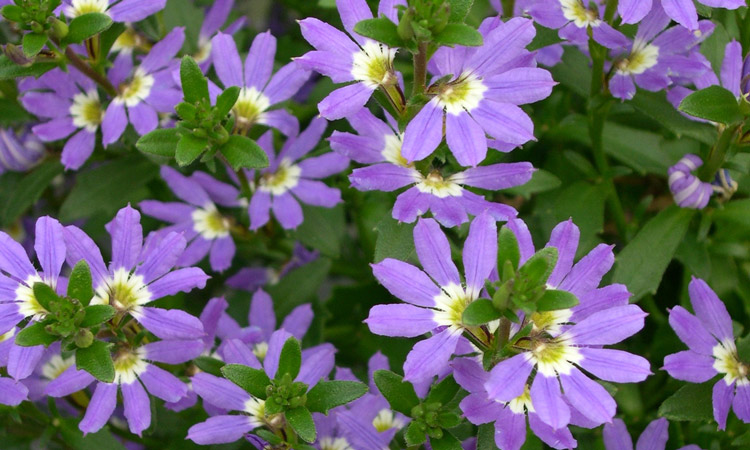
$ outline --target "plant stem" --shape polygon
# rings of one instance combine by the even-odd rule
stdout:
[[[427,62],[427,42],[420,41],[418,44],[418,52],[413,55],[414,76],[413,85],[412,96],[423,93],[426,88]]]
[[[504,317],[499,320],[500,322],[496,334],[498,341],[496,345],[496,349],[502,349],[508,341],[509,339],[511,324],[510,320]]]
[[[716,173],[724,163],[727,157],[727,154],[731,148],[733,143],[737,140],[737,136],[742,127],[741,124],[735,124],[726,127],[722,132],[715,146],[711,149],[703,167],[700,169],[700,178],[704,181],[712,181]]]
[[[513,0],[502,0],[502,13],[504,17],[512,17],[513,15],[514,9],[514,5],[515,1]]]
[[[70,63],[85,75],[101,86],[107,93],[113,97],[119,95],[116,89],[106,77],[96,71],[88,64],[82,60],[81,60],[79,56],[75,54],[71,47],[66,47],[65,54]]]
[[[605,9],[604,17],[604,21],[610,24],[612,23],[618,4],[618,0],[607,0],[607,3]]]

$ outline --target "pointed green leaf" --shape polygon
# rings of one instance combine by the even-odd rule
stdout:
[[[541,298],[537,302],[537,311],[548,311],[572,308],[578,304],[579,302],[578,298],[573,294],[569,292],[561,290],[548,289]]]
[[[221,368],[226,364],[222,361],[212,357],[208,356],[200,356],[192,360],[198,368],[205,372],[218,377],[222,376]]]
[[[275,378],[277,380],[281,379],[285,374],[289,374],[292,379],[296,378],[299,372],[301,364],[301,348],[300,343],[295,337],[289,337],[282,348],[279,358],[278,369]]]
[[[40,62],[29,65],[20,66],[11,60],[4,54],[0,54],[0,80],[5,80],[23,77],[26,76],[32,76],[36,78],[59,66],[54,62]]]
[[[355,33],[383,43],[392,48],[403,47],[404,43],[398,33],[397,26],[389,19],[385,17],[376,18],[363,20],[357,23],[354,28]]]
[[[180,166],[187,166],[197,159],[206,149],[209,141],[205,138],[199,138],[192,134],[185,134],[178,140],[175,155],[175,159]]]
[[[307,394],[307,398],[306,407],[312,412],[319,412],[325,414],[332,408],[350,403],[365,394],[368,390],[367,386],[363,383],[355,381],[321,381],[312,388]]]
[[[262,399],[266,399],[266,387],[270,385],[271,381],[264,371],[239,364],[228,364],[221,367],[221,372],[223,376],[237,385],[247,392],[256,397]]]
[[[316,438],[316,430],[312,415],[305,407],[298,407],[285,412],[284,416],[289,424],[301,439],[310,443],[314,442]]]
[[[516,236],[510,228],[503,226],[498,235],[498,260],[497,267],[500,271],[505,265],[505,261],[510,260],[514,268],[517,269],[520,261],[520,251],[518,242]]]
[[[217,117],[223,117],[227,115],[235,104],[237,100],[240,93],[240,88],[236,86],[232,86],[224,90],[217,98],[215,107],[216,109]]]
[[[50,307],[52,303],[58,302],[60,299],[55,290],[45,283],[41,282],[36,282],[33,286],[33,292],[35,300],[42,306],[45,310],[50,311]]]
[[[450,11],[449,22],[454,23],[459,23],[463,22],[470,11],[474,3],[474,0],[447,0],[450,5]]]
[[[82,259],[76,263],[69,278],[67,290],[67,296],[79,300],[83,306],[87,306],[94,295],[92,278],[89,267],[86,261]]]
[[[686,384],[675,393],[664,401],[658,409],[658,415],[674,421],[700,421],[707,422],[713,420],[712,405],[712,395],[713,383],[710,381],[699,384],[694,384],[690,383]]]
[[[175,157],[177,146],[180,139],[177,129],[172,128],[166,129],[158,129],[141,136],[136,143],[136,148],[141,152],[154,155],[171,158]]]
[[[444,405],[450,402],[457,394],[460,388],[452,376],[448,376],[442,380],[431,388],[425,401],[425,403],[435,402]]]
[[[69,32],[62,41],[66,44],[77,44],[81,43],[85,40],[106,30],[114,23],[108,15],[101,13],[93,12],[80,15],[72,20],[69,25]]]
[[[36,322],[27,326],[18,333],[15,337],[15,344],[19,346],[27,347],[41,345],[48,346],[57,340],[57,337],[49,333],[45,329],[46,325],[40,322]]]
[[[85,308],[85,316],[83,320],[80,324],[80,328],[87,328],[96,325],[98,325],[112,318],[116,314],[116,310],[112,306],[106,305],[92,305]]]
[[[415,421],[412,421],[409,425],[404,435],[407,446],[411,447],[420,445],[426,441],[426,436],[425,432],[421,430]]]
[[[449,432],[445,431],[440,439],[430,438],[430,444],[433,450],[462,450],[461,444],[459,440]]]
[[[502,317],[502,312],[498,311],[490,300],[486,299],[477,299],[469,304],[463,313],[462,320],[465,325],[472,326],[482,325],[498,319]]]
[[[495,433],[495,426],[491,423],[486,424],[478,426],[477,439],[477,450],[498,450],[497,446],[495,445],[495,441],[494,437]]]
[[[76,351],[76,368],[79,370],[84,370],[88,372],[98,380],[108,383],[114,381],[115,372],[113,363],[110,352],[110,348],[113,344],[100,341],[94,341],[93,344],[85,348],[78,348]]]
[[[474,28],[468,25],[461,23],[450,23],[439,33],[434,36],[434,42],[440,45],[447,46],[461,45],[464,46],[481,46],[483,42],[482,35]]]
[[[556,247],[545,247],[538,251],[525,262],[523,266],[519,269],[519,273],[529,281],[529,286],[537,286],[545,283],[553,271],[557,261],[558,253]]]
[[[683,99],[679,106],[679,110],[692,116],[715,122],[726,124],[731,124],[739,122],[743,119],[737,100],[731,92],[724,88],[716,85],[694,92]]]
[[[247,168],[254,169],[267,167],[269,164],[267,155],[259,145],[253,140],[247,137],[239,135],[232,135],[226,143],[221,146],[220,150],[234,170],[238,170],[242,168]]]
[[[0,205],[0,211],[2,219],[2,224],[7,227],[14,222],[41,197],[44,192],[51,183],[53,179],[63,172],[63,167],[58,161],[50,161],[42,164],[26,175],[16,184],[13,196],[6,197]]]
[[[184,55],[181,61],[180,70],[180,77],[185,101],[189,103],[194,103],[203,100],[209,101],[208,83],[200,68],[193,58],[188,55]]]
[[[22,42],[24,55],[29,58],[30,58],[38,54],[43,48],[46,44],[48,40],[48,36],[45,34],[28,33],[23,36]]]
[[[411,416],[411,410],[419,404],[419,399],[411,383],[403,381],[403,377],[387,370],[377,370],[374,374],[374,381],[379,390],[389,403],[392,409],[405,415]]]

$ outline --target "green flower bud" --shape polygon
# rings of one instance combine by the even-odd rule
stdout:
[[[53,16],[52,16],[47,20],[50,25],[50,36],[59,40],[63,39],[68,34],[69,30],[68,25],[62,21]]]
[[[92,345],[93,341],[94,341],[94,337],[92,333],[89,329],[82,329],[74,336],[74,341],[77,347],[82,348],[86,348]]]

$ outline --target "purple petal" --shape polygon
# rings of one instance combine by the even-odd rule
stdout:
[[[135,273],[143,277],[143,282],[148,284],[168,273],[176,264],[186,245],[185,239],[181,233],[170,232],[151,248],[145,248],[142,257],[143,261],[141,265],[137,268]]]
[[[467,420],[473,424],[478,425],[494,422],[501,413],[503,406],[498,403],[488,399],[484,394],[471,394],[463,398],[460,404],[460,408]]]
[[[389,192],[417,182],[421,179],[421,175],[413,168],[399,166],[388,163],[382,163],[366,167],[354,169],[349,178],[353,187],[361,191],[377,190]]]
[[[708,355],[704,355],[688,350],[665,356],[664,365],[661,369],[665,370],[674,378],[695,383],[701,383],[709,380],[714,377],[717,373],[713,366],[714,362],[714,358]]]
[[[724,378],[722,378],[715,383],[712,394],[712,402],[713,416],[717,423],[720,430],[725,430],[728,415],[734,395],[735,383],[727,384]]]
[[[309,180],[301,179],[292,191],[300,202],[310,205],[331,208],[341,202],[341,193],[338,189],[330,187],[319,181],[315,180]]]
[[[511,103],[517,105],[532,103],[543,99],[549,96],[555,83],[551,75],[547,70],[534,67],[519,67],[508,71],[483,81],[488,90],[485,94],[486,97],[498,102]]]
[[[167,0],[123,0],[110,8],[108,12],[114,21],[119,22],[138,22],[164,9]]]
[[[149,364],[147,370],[141,373],[139,377],[150,394],[163,400],[169,402],[175,402],[187,395],[188,388],[181,380],[172,374],[152,364]]]
[[[697,317],[701,320],[707,330],[713,334],[719,340],[733,340],[732,322],[730,317],[724,304],[710,287],[702,280],[694,277],[689,284],[689,293],[692,305]]]
[[[61,117],[32,127],[32,131],[36,137],[45,142],[54,141],[65,138],[76,131],[77,128],[69,117]]]
[[[488,379],[490,373],[485,371],[479,362],[475,359],[465,357],[454,359],[451,363],[455,380],[461,387],[472,393],[479,393],[487,397],[487,394],[484,385]]]
[[[295,381],[306,383],[309,387],[313,387],[320,380],[327,377],[333,369],[335,364],[335,354],[337,350],[331,344],[325,343],[302,351],[302,362],[299,373],[295,379]]]
[[[557,262],[547,282],[551,286],[558,286],[565,276],[570,272],[578,246],[580,234],[578,227],[573,222],[571,218],[568,221],[562,222],[555,227],[551,232],[550,239],[546,246],[556,248],[558,252],[558,257]]]
[[[217,75],[225,87],[236,86],[243,87],[242,72],[242,64],[234,41],[231,35],[219,33],[212,39],[211,55]]]
[[[636,92],[636,88],[632,78],[629,74],[615,73],[615,74],[610,81],[609,86],[611,92],[614,97],[624,100],[629,100],[633,98]]]
[[[660,418],[649,423],[649,424],[636,442],[636,449],[641,450],[661,450],[665,449],[668,438],[668,428],[669,424],[666,418]]]
[[[573,267],[559,286],[559,289],[567,290],[578,296],[580,296],[591,290],[597,288],[602,278],[610,269],[614,263],[613,245],[600,244],[585,256],[577,263]]]
[[[442,140],[443,132],[442,126],[443,110],[439,105],[437,100],[433,99],[425,105],[413,119],[409,123],[405,129],[401,151],[402,156],[410,162],[423,159],[431,154],[438,146]]]
[[[142,307],[137,311],[130,312],[145,328],[158,337],[162,339],[194,339],[202,337],[204,333],[202,325],[199,319],[181,310],[175,309],[171,310],[149,307]]]
[[[29,377],[37,366],[45,351],[45,347],[40,345],[29,347],[25,347],[13,345],[10,350],[7,368],[8,374],[16,380],[20,380]]]
[[[168,166],[162,166],[160,170],[161,176],[178,198],[195,206],[203,208],[212,203],[211,199],[203,188],[197,181],[183,175],[176,170]]]
[[[149,427],[151,420],[151,412],[150,403],[148,395],[138,380],[136,380],[132,383],[128,384],[121,384],[120,388],[122,393],[124,408],[124,415],[128,423],[130,431],[135,434],[141,436],[143,431]]]
[[[268,349],[265,357],[263,363],[265,371],[269,377],[275,377],[278,366],[281,351],[285,343],[292,335],[285,330],[281,329],[274,331],[268,340]]]
[[[185,27],[176,27],[171,31],[160,41],[153,46],[140,64],[140,68],[147,73],[153,73],[167,66],[173,59],[182,46],[185,38]]]
[[[206,282],[209,277],[200,269],[196,267],[184,268],[173,271],[160,278],[149,285],[148,289],[151,294],[151,298],[154,300],[181,292],[188,292],[195,288],[204,288]]]
[[[354,26],[360,21],[373,18],[372,12],[367,4],[366,0],[336,0],[336,5],[345,29],[355,39],[361,43],[364,43],[364,39],[354,32]]]
[[[259,361],[250,349],[249,346],[239,339],[225,339],[219,348],[220,353],[225,362],[233,364],[240,364],[259,369],[262,367]]]
[[[302,223],[304,219],[303,212],[300,205],[289,192],[285,192],[284,194],[273,197],[272,208],[274,215],[284,229],[294,229]]]
[[[522,395],[524,391],[527,381],[534,365],[529,359],[529,355],[525,353],[521,353],[497,364],[492,370],[489,378],[484,385],[490,398],[499,401],[508,402]]]
[[[431,378],[436,375],[448,365],[450,357],[454,351],[461,335],[459,330],[455,330],[448,328],[423,341],[418,342],[409,353],[404,364],[404,381],[419,381]]]
[[[126,207],[119,210],[116,216],[106,227],[112,239],[112,261],[109,268],[113,271],[122,267],[129,271],[135,266],[142,247],[142,238],[143,234],[140,222],[140,215],[138,211],[127,205]]]
[[[576,323],[580,321],[594,313],[616,307],[628,305],[631,295],[628,291],[626,286],[621,284],[612,284],[588,292],[579,297],[580,303],[572,308],[573,314],[571,317],[571,322]]]
[[[217,272],[222,272],[230,267],[236,250],[234,242],[231,236],[227,236],[215,240],[211,249],[209,261],[212,269]]]
[[[288,139],[279,154],[277,161],[286,158],[292,161],[297,161],[308,153],[318,145],[324,132],[327,127],[327,121],[320,117],[315,117],[304,131],[294,138]]]
[[[529,181],[532,175],[535,170],[531,164],[527,162],[521,162],[517,163],[503,163],[471,168],[452,176],[451,180],[457,183],[490,190],[499,190],[522,185]]]
[[[139,207],[144,214],[166,222],[173,223],[190,222],[192,226],[192,212],[195,211],[195,207],[183,203],[175,202],[163,202],[152,200],[146,200],[139,203]]]
[[[620,350],[597,348],[579,348],[578,351],[584,358],[578,363],[584,369],[599,378],[609,381],[621,383],[627,383],[640,382],[646,379],[651,374],[649,361],[642,357]]]
[[[332,26],[315,18],[311,17],[303,20],[299,21],[302,35],[312,46],[321,51],[334,53],[341,57],[350,57],[361,50],[346,34]]]
[[[639,22],[650,12],[652,0],[620,0],[618,6],[618,12],[622,19],[623,23],[630,24],[634,24]]]
[[[372,333],[385,336],[406,337],[416,337],[425,334],[438,326],[434,319],[434,312],[430,309],[422,308],[407,304],[386,304],[384,305],[376,305],[371,308],[368,318],[364,321],[369,327]]]
[[[603,439],[606,450],[633,450],[633,445],[632,440],[624,422],[620,419],[615,418],[611,423],[605,424],[603,428]]]
[[[745,423],[750,423],[750,384],[746,383],[742,384],[737,383],[735,395],[733,402],[733,408],[737,417]]]
[[[281,67],[273,76],[264,90],[264,94],[268,97],[271,104],[276,104],[288,100],[298,92],[310,78],[310,71],[303,68],[297,63],[293,61]]]
[[[496,221],[487,214],[484,213],[474,219],[470,227],[463,251],[463,258],[467,295],[471,298],[478,298],[497,261],[498,246]]]
[[[661,3],[664,10],[669,16],[677,22],[690,30],[694,30],[698,29],[698,17],[696,8],[692,0],[662,0]]]
[[[188,431],[187,439],[190,439],[196,443],[202,445],[229,443],[234,442],[242,438],[244,434],[254,429],[257,425],[249,416],[241,415],[222,415],[209,418],[205,421],[192,426]]]
[[[281,328],[287,331],[299,340],[302,340],[310,326],[312,322],[314,315],[311,304],[303,304],[293,309],[285,318],[281,326]]]
[[[522,109],[515,105],[508,103],[501,103],[490,100],[483,100],[478,107],[471,111],[473,117],[481,126],[487,134],[501,141],[517,145],[521,145],[531,140],[535,140],[534,135],[534,127],[533,123],[529,117]]]
[[[86,371],[76,369],[74,364],[65,370],[47,385],[44,390],[44,394],[53,397],[63,397],[79,391],[86,388],[96,379]]]
[[[532,384],[530,391],[531,400],[536,413],[542,421],[556,430],[565,427],[570,422],[570,409],[563,399],[557,377],[546,377],[538,373]]]
[[[679,338],[692,350],[698,353],[709,355],[713,355],[713,347],[717,344],[717,340],[707,331],[702,323],[698,318],[691,314],[684,307],[677,305],[669,312],[669,323]]]
[[[513,219],[507,221],[506,225],[514,234],[518,243],[520,254],[519,264],[521,265],[533,255],[535,254],[535,250],[529,230],[526,224],[520,219]]]
[[[4,232],[0,232],[0,269],[16,278],[16,280],[21,280],[25,281],[29,276],[36,274],[36,271],[30,261],[23,247]]]
[[[76,170],[80,168],[91,155],[93,153],[95,146],[96,134],[91,132],[86,129],[82,129],[69,138],[63,148],[61,156],[61,162],[67,170]]]
[[[113,383],[109,383],[98,382],[94,393],[87,407],[85,415],[79,424],[79,429],[85,434],[98,431],[106,424],[114,411],[117,401],[117,393],[118,385]]]
[[[433,307],[435,304],[434,298],[441,294],[440,288],[434,284],[426,274],[416,267],[410,264],[390,258],[388,258],[380,262],[372,265],[373,273],[379,282],[394,296],[404,301],[418,306]]]
[[[16,406],[25,400],[27,400],[28,394],[28,389],[24,384],[5,377],[0,377],[0,404],[11,406]]]
[[[206,402],[223,409],[230,410],[243,411],[246,402],[250,399],[250,395],[242,389],[227,379],[221,378],[205,373],[198,373],[191,378],[194,391]]]
[[[189,361],[200,356],[204,349],[204,344],[202,340],[176,340],[172,341],[159,341],[148,343],[141,347],[144,352],[144,358],[152,361],[170,364],[178,364]]]
[[[269,294],[262,289],[258,289],[253,295],[250,307],[248,319],[250,325],[259,327],[263,331],[264,339],[268,339],[276,328],[276,316],[273,307],[273,301]]]
[[[646,314],[635,304],[607,309],[593,314],[579,322],[563,334],[579,345],[610,345],[615,344],[631,336],[643,328]]]
[[[568,449],[577,447],[577,442],[573,437],[569,429],[567,428],[555,429],[544,423],[538,415],[533,413],[529,413],[529,425],[533,433],[545,443],[555,449]]]
[[[457,268],[453,262],[451,256],[450,245],[446,236],[442,231],[437,222],[432,219],[420,219],[414,229],[414,241],[418,257],[426,271],[441,287],[446,287],[452,284],[458,286],[461,284]]]
[[[35,239],[34,250],[36,254],[43,271],[45,282],[51,284],[56,283],[58,276],[65,261],[66,251],[63,236],[63,227],[58,221],[47,216],[38,219],[35,226]]]
[[[349,159],[337,153],[331,152],[315,157],[309,158],[301,162],[299,166],[302,170],[302,175],[306,178],[321,179],[341,172],[347,169],[349,165]]]
[[[505,408],[502,412],[501,416],[495,421],[495,433],[494,437],[495,443],[498,447],[504,450],[520,450],[525,442],[526,438],[526,417],[525,413],[515,414],[509,408]],[[535,413],[532,417],[537,417]],[[538,418],[535,420],[540,423]]]
[[[401,222],[413,223],[419,217],[430,209],[430,205],[431,195],[420,191],[416,187],[412,187],[398,196],[393,208],[392,217]]]
[[[70,99],[59,96],[55,93],[47,92],[32,92],[26,92],[20,100],[25,109],[35,115],[42,118],[61,118],[65,117],[69,114],[69,110],[71,103]]]
[[[250,219],[250,230],[256,230],[267,223],[270,219],[271,197],[270,193],[262,191],[256,191],[253,195],[251,199],[248,211]]]
[[[248,87],[255,87],[258,91],[262,91],[269,79],[273,68],[274,57],[276,52],[276,38],[270,34],[270,30],[265,32],[257,34],[253,40],[248,54],[245,61],[244,72],[244,85]]]
[[[329,120],[341,119],[354,114],[365,104],[372,94],[375,89],[362,82],[357,82],[333,91],[318,104],[318,108],[321,115]]]
[[[605,389],[601,385],[590,379],[574,367],[568,375],[561,374],[560,378],[566,398],[572,405],[576,409],[589,419],[598,424],[610,422],[616,412],[616,405],[615,401]]]
[[[102,134],[102,143],[105,147],[112,143],[118,141],[127,127],[128,121],[125,110],[124,104],[114,101],[108,106],[101,124]]]
[[[475,167],[486,157],[487,151],[487,142],[484,131],[480,125],[464,110],[459,112],[459,114],[448,113],[446,116],[446,140],[448,145],[459,164],[463,166],[470,166]]]
[[[208,10],[205,16],[199,35],[202,37],[208,37],[214,35],[225,23],[234,5],[234,0],[216,0]]]

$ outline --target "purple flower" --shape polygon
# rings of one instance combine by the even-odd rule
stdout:
[[[228,17],[234,6],[234,0],[216,0],[211,7],[207,11],[198,36],[198,50],[193,57],[205,74],[211,66],[212,62],[212,57],[211,53],[212,47],[211,40],[219,31],[224,25]],[[236,20],[224,28],[224,32],[229,35],[236,33],[246,22],[246,17],[241,17]]]
[[[519,349],[520,353],[497,364],[492,370],[485,387],[490,399],[501,402],[510,402],[529,394],[532,406],[541,421],[558,431],[571,422],[575,410],[595,425],[611,421],[616,409],[616,403],[603,387],[584,374],[578,367],[599,378],[615,382],[635,382],[644,380],[650,373],[648,360],[619,350],[606,349],[601,346],[615,344],[636,333],[643,327],[646,314],[637,305],[628,305],[629,294],[625,286],[616,284],[598,288],[600,281],[613,265],[614,259],[611,246],[600,244],[573,266],[573,262],[578,244],[579,231],[569,220],[556,226],[547,245],[558,249],[558,260],[547,282],[549,287],[574,293],[579,300],[579,304],[572,308],[546,312],[536,312],[523,321],[533,325],[528,349]],[[535,252],[528,230],[522,221],[514,219],[507,225],[516,235],[521,255],[521,264]],[[531,382],[529,377],[535,368],[536,375]],[[559,386],[565,391],[564,399]]]
[[[661,91],[671,84],[670,76],[698,77],[707,70],[701,61],[689,57],[689,51],[713,32],[714,24],[709,21],[700,21],[698,31],[694,32],[681,27],[673,27],[665,29],[671,21],[658,1],[640,24],[634,40],[615,30],[600,39],[600,43],[612,50],[614,75],[608,84],[614,98],[630,99],[635,95],[636,85],[650,91]]]
[[[194,425],[189,429],[187,438],[201,445],[235,442],[253,429],[263,426],[269,418],[265,414],[265,401],[252,396],[229,380],[204,373],[199,373],[192,377],[193,388],[204,402],[227,411],[235,411],[241,413],[236,415],[230,414],[215,415],[204,422]],[[307,384],[310,389],[333,369],[335,351],[329,343],[303,350],[301,367],[295,381]],[[271,380],[276,374],[282,347],[291,334],[282,329],[272,333],[268,341],[267,353],[262,363],[255,360],[244,364],[251,367],[264,370]]]
[[[534,102],[547,97],[555,83],[547,70],[534,67],[533,55],[524,49],[536,35],[532,20],[517,18],[502,23],[497,17],[485,21],[480,29],[484,37],[484,44],[478,48],[454,47],[441,47],[431,59],[428,68],[436,78],[449,77],[450,81],[438,83],[428,88],[427,94],[434,96],[407,125],[403,138],[402,155],[409,162],[423,159],[430,155],[442,141],[444,120],[447,145],[461,166],[475,166],[484,160],[488,147],[507,151],[534,139],[532,120],[518,105]]]
[[[19,172],[28,170],[35,166],[44,156],[46,152],[43,144],[38,137],[30,132],[26,131],[19,133],[9,128],[0,128],[0,174],[9,171],[15,171]]]
[[[96,133],[104,117],[104,112],[95,83],[75,69],[71,67],[68,73],[56,69],[45,74],[38,79],[26,79],[21,85],[25,91],[21,99],[22,104],[31,113],[47,121],[32,128],[34,132],[42,141],[53,141],[68,138],[62,150],[61,161],[66,168],[74,170],[80,168],[93,152],[96,142]]]
[[[327,124],[325,119],[315,117],[306,130],[297,136],[289,137],[278,154],[274,152],[272,135],[269,131],[258,139],[258,143],[268,155],[269,167],[259,172],[255,190],[249,203],[250,229],[255,231],[269,221],[271,211],[284,229],[294,229],[303,222],[303,213],[299,202],[314,206],[331,208],[341,202],[341,194],[339,190],[327,186],[319,180],[342,171],[348,167],[349,160],[334,152],[301,160],[319,143]],[[254,174],[249,171],[245,171],[250,177]]]
[[[665,450],[668,439],[668,421],[664,418],[660,418],[649,423],[637,441],[635,446],[635,450]],[[612,423],[606,424],[603,429],[603,439],[606,450],[614,450],[633,449],[633,445],[632,440],[624,422],[620,419],[614,419]],[[687,445],[677,450],[702,450],[696,445]]]
[[[291,258],[279,270],[268,268],[252,267],[240,269],[236,274],[227,279],[226,284],[233,288],[253,292],[267,284],[272,285],[278,283],[280,279],[293,270],[319,258],[320,252],[316,250],[309,250],[298,242],[295,242]]]
[[[24,318],[29,317],[34,321],[42,319],[48,312],[39,303],[36,299],[33,292],[33,285],[38,282],[45,283],[60,293],[62,287],[59,283],[59,275],[66,256],[66,247],[63,241],[63,226],[56,220],[46,216],[38,219],[36,223],[34,249],[42,271],[37,270],[32,263],[23,247],[4,232],[0,232],[0,282],[0,334],[8,332]]]
[[[695,383],[703,383],[719,375],[723,376],[715,384],[713,390],[713,414],[721,430],[725,429],[728,414],[731,406],[739,419],[746,423],[750,423],[750,380],[748,376],[750,366],[747,362],[739,360],[731,320],[724,304],[704,281],[694,277],[689,284],[689,293],[695,316],[680,306],[676,306],[669,312],[669,323],[679,338],[688,346],[689,350],[669,355],[665,359],[663,368],[674,378]]]
[[[528,162],[495,164],[473,168],[444,177],[437,169],[425,176],[401,155],[402,135],[395,131],[395,125],[379,121],[367,108],[363,108],[348,119],[359,135],[335,131],[329,139],[332,149],[358,162],[373,165],[363,168],[355,169],[350,176],[352,186],[361,191],[375,190],[392,191],[408,186],[413,186],[398,196],[392,211],[393,218],[405,222],[413,222],[420,216],[431,211],[436,220],[446,227],[452,227],[468,221],[468,215],[477,215],[486,210],[497,220],[505,220],[518,214],[511,206],[489,202],[482,196],[464,189],[463,185],[492,190],[503,189],[527,183],[535,169]]]
[[[102,13],[111,17],[114,22],[138,22],[157,12],[163,10],[166,4],[166,0],[123,0],[119,1],[115,0],[63,0],[63,11],[66,16],[70,18],[74,18],[87,13]]]
[[[161,175],[175,194],[186,203],[171,202],[167,203],[153,200],[145,200],[138,205],[145,214],[175,224],[159,232],[166,233],[173,231],[181,232],[189,244],[177,262],[178,266],[191,266],[202,260],[206,255],[210,254],[210,263],[213,270],[221,272],[230,267],[235,251],[235,245],[230,233],[231,222],[229,218],[222,215],[215,203],[225,206],[238,206],[239,191],[235,187],[218,181],[206,173],[197,172],[190,178],[167,166],[161,166]],[[199,177],[201,182],[196,181]]]
[[[618,11],[622,18],[624,23],[633,24],[639,22],[648,14],[652,7],[652,2],[655,6],[660,3],[666,13],[669,17],[688,29],[694,31],[699,29],[698,14],[693,0],[620,0],[618,7]],[[746,5],[745,0],[698,0],[699,3],[711,7],[716,7],[730,9],[736,9]]]
[[[452,260],[449,241],[436,221],[421,218],[414,229],[414,240],[418,257],[425,271],[403,261],[387,258],[372,266],[375,277],[392,294],[408,304],[377,305],[372,308],[366,322],[373,333],[386,336],[417,337],[435,330],[434,335],[416,344],[407,356],[404,366],[405,380],[421,381],[432,377],[448,366],[449,360],[455,351],[463,332],[469,330],[463,325],[462,314],[466,307],[478,298],[496,263],[497,253],[497,233],[495,221],[486,212],[475,218],[471,225],[463,250],[463,260],[465,271],[465,279],[463,283]]]
[[[152,363],[179,364],[197,357],[202,352],[202,340],[163,340],[149,343],[134,349],[120,348],[114,354],[115,379],[113,383],[100,382],[87,372],[79,369],[72,365],[66,369],[45,387],[45,394],[51,397],[64,397],[86,388],[93,383],[95,388],[85,414],[79,425],[79,429],[85,433],[96,432],[108,422],[117,404],[118,388],[122,395],[125,417],[128,423],[130,431],[140,436],[144,430],[148,428],[151,422],[150,394],[167,402],[176,402],[185,396],[188,391],[187,385],[174,375]]]
[[[129,314],[135,318],[147,329],[161,339],[191,339],[203,337],[204,331],[199,319],[178,309],[168,310],[146,306],[150,302],[176,293],[204,287],[208,277],[201,269],[194,267],[172,270],[185,250],[186,242],[182,234],[173,232],[163,235],[153,233],[143,242],[140,214],[129,206],[120,210],[115,217],[106,227],[112,239],[112,260],[107,268],[98,248],[91,238],[75,226],[66,226],[62,233],[67,250],[67,262],[72,266],[84,259],[91,269],[95,294],[91,304],[108,304],[116,309],[120,315]]]
[[[378,42],[362,37],[354,32],[355,24],[362,20],[374,18],[366,0],[337,0],[336,4],[342,21],[347,34],[315,18],[307,18],[299,22],[303,37],[316,49],[294,60],[301,66],[328,76],[335,83],[353,83],[335,90],[319,103],[318,108],[322,116],[330,120],[340,119],[355,113],[366,103],[376,89],[381,88],[385,89],[397,85],[398,78],[393,65],[396,50]],[[380,0],[377,15],[387,17],[394,22],[398,22],[396,4],[405,5],[404,0]]]
[[[11,406],[19,405],[23,401],[28,399],[29,390],[25,384],[21,383],[17,372],[11,374],[11,366],[19,367],[20,358],[26,356],[23,349],[34,349],[37,347],[20,347],[14,344],[15,335],[19,329],[14,327],[0,336],[0,367],[6,367],[12,378],[0,376],[0,404]],[[34,362],[33,366],[26,364],[20,364],[26,366],[31,366],[32,371],[36,365]],[[28,357],[23,359],[28,362]],[[44,346],[39,346],[43,350]]]
[[[573,0],[531,0],[525,9],[534,21],[548,28],[559,29],[558,35],[564,39],[587,51],[588,47],[588,29],[592,29],[592,36],[597,42],[606,40],[606,36],[615,31],[612,27],[603,20],[605,5],[603,1]]]
[[[219,33],[211,40],[211,53],[215,70],[224,87],[236,86],[242,88],[233,109],[236,120],[235,127],[247,131],[255,124],[263,124],[277,129],[287,136],[295,136],[300,128],[297,119],[284,109],[268,110],[273,106],[291,98],[309,78],[309,72],[292,62],[285,65],[271,77],[276,49],[276,38],[268,31],[257,35],[254,39],[243,66],[234,41],[231,35]]]
[[[710,182],[702,182],[699,178],[691,173],[703,164],[701,158],[693,154],[687,154],[674,165],[669,168],[668,175],[669,188],[672,193],[675,203],[682,208],[701,209],[706,208],[714,189]]]
[[[131,55],[117,58],[115,63],[108,73],[109,80],[118,90],[118,94],[110,103],[106,110],[102,124],[102,143],[106,146],[118,140],[130,122],[138,135],[143,135],[157,128],[159,121],[157,113],[171,113],[182,98],[182,92],[175,87],[170,64],[182,46],[185,35],[183,26],[174,29],[159,42],[154,45],[148,54],[143,58],[138,66],[134,68]]]

